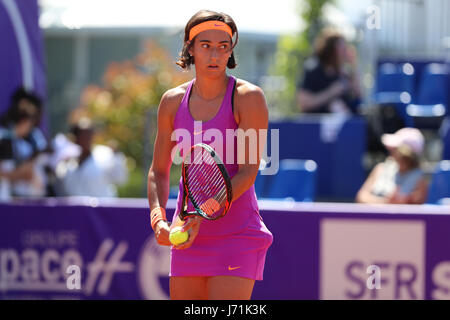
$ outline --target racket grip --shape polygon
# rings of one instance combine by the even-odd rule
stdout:
[[[220,209],[220,205],[218,201],[213,198],[210,198],[200,206],[200,209],[208,215],[212,215],[212,214]]]

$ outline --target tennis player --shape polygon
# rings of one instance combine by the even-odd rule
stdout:
[[[151,213],[151,223],[159,245],[170,245],[169,238],[170,228],[184,223],[178,217],[182,201],[182,180],[176,210],[171,225],[167,222],[164,209],[169,196],[169,174],[172,161],[172,151],[179,141],[173,141],[172,134],[176,129],[184,129],[190,133],[192,146],[196,135],[201,134],[210,129],[214,129],[222,134],[223,142],[221,157],[231,178],[233,201],[228,212],[223,218],[214,221],[204,220],[197,217],[188,219],[183,228],[190,233],[188,241],[171,249],[170,292],[171,299],[206,300],[250,299],[255,280],[262,280],[266,253],[273,240],[271,232],[267,229],[260,216],[254,189],[254,182],[257,174],[262,151],[258,148],[257,163],[249,162],[250,144],[245,144],[245,163],[238,163],[237,156],[238,141],[235,135],[232,146],[226,138],[226,130],[256,130],[267,129],[268,121],[268,111],[264,95],[260,88],[250,83],[227,74],[226,69],[233,69],[237,66],[233,50],[238,40],[237,28],[232,18],[226,14],[203,10],[196,13],[188,22],[185,28],[184,45],[177,64],[186,70],[195,64],[195,78],[191,81],[169,90],[162,97],[158,111],[158,129],[155,143],[153,160],[148,176],[148,196]],[[194,124],[201,120],[202,132],[194,132]],[[231,148],[234,159],[227,159],[227,145]],[[212,145],[206,139],[201,142]]]

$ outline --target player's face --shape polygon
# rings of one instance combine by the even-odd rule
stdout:
[[[228,61],[232,53],[231,42],[230,36],[226,32],[218,30],[208,30],[200,33],[197,36],[194,40],[194,43],[190,50],[190,54],[194,56],[196,72],[199,72],[213,75],[214,74],[220,74],[225,72]]]

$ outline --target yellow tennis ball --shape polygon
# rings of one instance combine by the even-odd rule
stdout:
[[[189,235],[188,231],[181,232],[182,228],[182,227],[176,227],[172,229],[169,235],[169,239],[172,244],[175,245],[179,245],[187,241],[189,237]]]

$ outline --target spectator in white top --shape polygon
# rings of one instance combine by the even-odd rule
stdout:
[[[360,203],[375,204],[389,203],[392,204],[423,204],[426,200],[428,189],[427,183],[423,172],[420,165],[420,158],[424,148],[424,138],[421,132],[415,128],[403,128],[392,134],[384,134],[382,137],[382,142],[391,155],[383,162],[376,165],[357,194],[356,201]]]
[[[122,152],[118,152],[107,146],[103,145],[93,145],[93,141],[95,132],[89,119],[83,118],[73,127],[71,131],[75,138],[75,143],[80,146],[80,152],[78,156],[68,160],[58,166],[57,170],[57,174],[62,180],[62,184],[65,196],[117,197],[117,186],[125,183],[128,178],[128,172],[126,164],[126,159]]]

